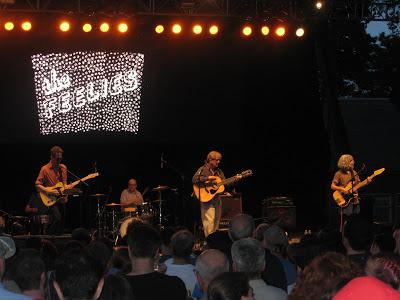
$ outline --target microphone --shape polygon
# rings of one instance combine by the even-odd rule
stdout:
[[[164,166],[163,153],[162,151],[160,159],[161,163],[161,170]]]

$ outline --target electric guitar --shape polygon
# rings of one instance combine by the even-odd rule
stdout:
[[[208,181],[204,182],[204,186],[199,187],[196,183],[193,186],[194,193],[197,199],[204,203],[211,201],[216,195],[222,193],[225,189],[224,185],[232,183],[238,179],[241,179],[252,175],[253,174],[251,170],[246,170],[241,173],[229,178],[223,180],[217,176],[209,176],[213,179]]]
[[[370,183],[373,178],[378,175],[382,174],[385,170],[385,168],[380,168],[382,169],[375,170],[373,174],[366,179],[359,183],[354,186],[353,187],[351,182],[350,182],[343,188],[347,191],[351,191],[350,192],[349,194],[343,194],[339,191],[335,191],[333,194],[333,198],[336,203],[339,207],[345,207],[349,205],[349,203],[353,201],[353,203],[358,204],[359,200],[357,195],[356,197],[355,195],[360,188]]]
[[[77,194],[78,190],[72,188],[81,182],[99,176],[99,172],[97,172],[88,175],[80,180],[75,181],[69,184],[70,188],[66,190],[62,182],[58,182],[57,184],[53,186],[48,188],[59,193],[58,195],[52,194],[48,194],[44,192],[39,192],[40,197],[44,205],[49,207],[53,205],[57,202],[69,195]]]

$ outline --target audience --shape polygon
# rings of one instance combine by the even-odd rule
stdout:
[[[366,275],[373,276],[390,285],[395,289],[399,291],[400,283],[400,256],[396,254],[388,252],[389,253],[378,253],[370,256],[367,262],[365,270]]]
[[[83,249],[72,249],[63,253],[56,261],[54,282],[53,285],[60,300],[68,299],[95,300],[99,298],[104,284],[103,270],[100,264],[88,252]]]
[[[20,294],[15,293],[8,290],[3,286],[2,282],[5,271],[5,261],[14,255],[16,251],[16,247],[14,242],[12,238],[4,236],[0,236],[0,299],[5,300],[27,300],[31,299],[30,297]]]
[[[110,275],[105,278],[103,289],[101,295],[99,299],[102,300],[133,300],[137,299],[134,296],[130,285],[126,278],[121,275]]]
[[[303,272],[300,273],[293,290],[289,297],[290,300],[328,300],[339,288],[352,279],[358,276],[362,275],[362,271],[357,264],[353,262],[347,257],[342,254],[333,252],[328,252],[317,257],[308,265],[304,268]]]
[[[254,299],[252,293],[252,289],[249,285],[247,277],[244,273],[237,272],[231,273],[227,272],[219,275],[211,282],[208,288],[208,300],[250,300]]]
[[[352,215],[347,220],[344,225],[342,240],[348,257],[355,262],[363,269],[364,269],[366,263],[369,255],[369,249],[372,237],[372,225],[360,216],[358,215]]]
[[[287,295],[283,290],[266,284],[261,278],[261,272],[266,268],[268,268],[265,263],[265,252],[260,241],[253,238],[243,238],[233,243],[232,248],[233,271],[238,272],[244,272],[249,279],[249,283],[254,293],[254,299],[269,299],[282,300],[287,299]]]
[[[169,276],[155,271],[155,266],[158,262],[158,258],[161,244],[161,239],[159,233],[149,225],[141,224],[143,225],[128,226],[127,234],[129,253],[132,267],[131,272],[126,275],[126,277],[131,286],[135,298],[139,300],[144,299],[161,299],[167,297],[171,299],[186,299],[186,290],[184,282],[176,276]]]
[[[189,295],[191,295],[194,290],[196,283],[196,278],[194,272],[194,265],[191,264],[191,256],[194,244],[194,236],[190,231],[186,230],[180,230],[173,235],[171,240],[172,254],[172,258],[165,261],[166,269],[167,267],[166,274],[168,275],[177,276],[184,282]]]
[[[22,249],[16,257],[12,264],[13,272],[12,272],[14,280],[20,289],[22,293],[36,300],[45,300],[45,294],[46,272],[44,261],[41,257],[40,252],[34,249]]]
[[[229,223],[229,235],[232,240],[233,241],[240,240],[238,239],[249,237],[253,237],[255,228],[255,224],[254,219],[252,216],[245,214],[237,214]]]
[[[229,272],[229,261],[225,254],[218,250],[214,249],[210,249],[202,252],[198,257],[196,261],[196,272],[195,270],[196,277],[201,289],[202,293],[199,298],[203,299],[207,299],[207,294],[208,286],[213,279],[217,276],[225,272]]]

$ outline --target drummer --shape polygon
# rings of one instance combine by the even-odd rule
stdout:
[[[122,209],[125,214],[128,215],[133,215],[131,214],[137,212],[137,206],[139,206],[143,204],[143,199],[142,195],[137,189],[137,183],[136,179],[131,178],[128,182],[128,187],[122,191],[120,199],[120,203],[124,205]]]

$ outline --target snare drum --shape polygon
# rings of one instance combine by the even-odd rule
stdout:
[[[143,222],[140,218],[136,217],[126,217],[120,221],[120,226],[119,233],[122,238],[123,238],[126,236],[128,227],[133,221],[139,223],[143,223]]]

